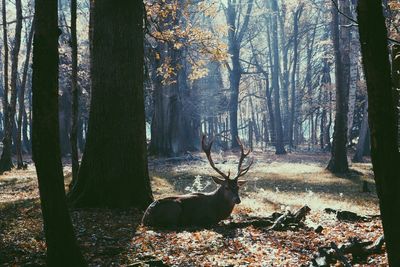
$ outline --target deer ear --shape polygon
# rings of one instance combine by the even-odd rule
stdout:
[[[216,177],[212,176],[213,181],[217,184],[222,185],[224,182],[224,180]]]
[[[240,188],[242,186],[246,183],[248,182],[245,180],[238,180],[237,183]]]

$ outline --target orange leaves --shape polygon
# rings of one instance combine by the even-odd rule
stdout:
[[[400,10],[400,3],[396,1],[390,1],[388,4],[389,8],[393,11],[398,10],[396,11]]]
[[[146,38],[150,38],[152,43],[157,42],[162,51],[157,52],[155,58],[161,61],[161,66],[158,67],[157,73],[162,79],[164,84],[169,84],[173,83],[180,68],[177,62],[172,62],[170,57],[171,51],[179,54],[179,51],[184,51],[184,58],[189,64],[188,73],[188,77],[191,81],[200,79],[208,75],[208,71],[207,64],[211,61],[224,61],[228,59],[227,49],[227,45],[222,41],[222,37],[226,34],[226,30],[221,27],[211,30],[209,25],[204,23],[204,17],[212,17],[217,15],[217,6],[214,2],[199,1],[196,3],[187,2],[183,3],[177,0],[163,0],[153,1],[149,0],[146,4],[146,10],[148,25],[147,30],[149,34]]]

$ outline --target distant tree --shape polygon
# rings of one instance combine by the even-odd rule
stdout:
[[[296,77],[297,69],[299,54],[299,48],[298,50],[299,42],[299,21],[301,16],[303,12],[304,5],[302,2],[296,9],[293,13],[293,61],[291,77],[291,100],[290,113],[288,135],[289,141],[289,145],[292,149],[294,146],[294,130],[296,118],[296,111],[297,113],[296,104]]]
[[[187,48],[183,44],[187,38],[184,36],[165,37],[164,32],[173,32],[178,29],[185,29],[185,3],[181,1],[169,1],[158,3],[163,11],[167,14],[161,17],[158,13],[155,19],[158,31],[151,35],[160,34],[159,38],[166,40],[157,42],[157,46],[149,53],[149,61],[153,91],[153,114],[151,122],[151,141],[149,149],[151,154],[165,156],[173,156],[181,154],[187,151],[192,151],[196,150],[195,144],[199,143],[199,138],[200,134],[198,125],[191,124],[192,110],[189,97],[190,93],[188,81],[188,53]],[[175,6],[181,12],[175,12],[168,7]],[[148,7],[150,14],[153,8]]]
[[[213,4],[209,5],[204,1],[194,3],[181,0],[168,0],[166,1],[151,1],[146,3],[147,21],[145,45],[147,84],[148,121],[151,121],[151,141],[149,147],[149,152],[154,155],[165,156],[173,156],[180,155],[188,151],[197,151],[199,147],[199,140],[201,128],[201,112],[202,100],[199,93],[203,94],[210,89],[223,91],[222,86],[211,84],[204,89],[199,87],[199,80],[203,79],[202,84],[208,76],[214,76],[213,64],[225,62],[227,57],[226,46],[219,40],[218,35],[221,31],[220,29],[213,29],[209,24],[214,9]],[[212,105],[208,96],[207,113],[213,113]],[[213,127],[212,123],[203,122],[204,127]]]
[[[78,58],[77,35],[77,0],[71,0],[70,4],[71,18],[71,41],[72,63],[71,78],[72,112],[72,117],[70,136],[71,151],[72,169],[72,185],[76,182],[78,174],[79,164],[78,136],[79,99],[78,78]]]
[[[362,162],[365,150],[365,145],[369,137],[368,134],[368,103],[365,103],[361,125],[358,142],[356,147],[356,151],[352,160],[354,162]]]
[[[286,151],[284,147],[284,139],[282,119],[281,115],[280,100],[279,72],[279,65],[280,65],[279,61],[278,38],[277,30],[278,24],[278,4],[277,0],[271,0],[271,8],[273,13],[271,18],[272,44],[273,59],[272,76],[272,86],[274,93],[274,113],[275,117],[276,143],[275,148],[276,146],[276,154],[286,154]]]
[[[23,161],[22,154],[23,150],[23,144],[22,140],[24,136],[23,127],[24,117],[27,124],[25,106],[25,92],[27,81],[28,75],[28,71],[30,60],[34,29],[34,21],[32,21],[30,30],[27,38],[26,45],[26,52],[25,59],[22,76],[22,80],[19,91],[18,102],[19,108],[17,120],[17,137],[16,141],[17,163],[17,168],[19,169],[23,168]]]
[[[2,142],[3,144],[3,148],[0,160],[0,173],[10,170],[13,166],[12,159],[12,126],[10,118],[11,114],[9,99],[9,69],[9,50],[8,43],[7,12],[6,1],[2,0],[2,7],[3,40],[4,52],[4,67],[3,71],[4,75],[4,84],[2,105],[3,111],[3,138]]]
[[[337,7],[333,5],[332,8],[332,26],[333,42],[335,57],[336,96],[336,109],[333,139],[331,154],[331,158],[327,167],[328,170],[334,173],[344,173],[348,171],[347,150],[347,125],[349,78],[349,38],[350,36],[348,31],[342,27],[339,30],[339,24],[344,25],[348,20],[342,15],[339,20],[339,15]],[[349,5],[348,1],[342,1],[343,5],[343,10],[348,15]]]
[[[381,216],[384,232],[389,264],[391,266],[400,266],[400,229],[398,223],[398,208],[400,205],[400,193],[399,195],[400,181],[399,177],[400,169],[400,155],[397,144],[397,113],[396,109],[397,103],[397,97],[392,87],[391,72],[387,40],[388,33],[386,27],[382,9],[382,1],[376,0],[360,0],[358,3],[358,13],[359,31],[363,64],[367,85],[368,96],[369,124],[371,135],[371,155],[377,191],[380,203]]]
[[[72,189],[69,196],[72,204],[78,207],[88,206],[95,207],[124,207],[135,206],[143,209],[153,200],[150,186],[147,163],[145,121],[143,85],[143,13],[144,9],[141,2],[104,0],[104,1],[93,2],[94,6],[92,10],[93,21],[91,65],[91,75],[92,83],[90,113],[86,144],[77,180]]]
[[[66,203],[64,187],[64,182],[60,152],[58,120],[58,44],[59,30],[57,26],[57,1],[35,0],[35,29],[33,55],[33,77],[32,81],[33,101],[33,153],[38,179],[47,248],[47,266],[87,266],[77,244]]]
[[[238,132],[238,107],[239,87],[242,71],[240,60],[240,53],[241,51],[243,38],[247,30],[253,6],[253,0],[249,0],[245,6],[245,12],[242,11],[243,7],[242,3],[235,0],[228,0],[225,13],[228,27],[228,49],[230,56],[230,66],[228,67],[230,88],[230,100],[229,109],[231,144],[231,148],[239,148],[239,143],[237,142]],[[241,21],[241,16],[244,16],[242,23]]]

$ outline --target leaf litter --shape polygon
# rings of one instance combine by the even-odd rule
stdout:
[[[363,241],[374,241],[382,235],[382,226],[379,218],[375,217],[367,221],[342,221],[337,219],[335,215],[326,213],[323,209],[348,210],[364,216],[379,214],[378,202],[373,180],[371,163],[351,165],[354,172],[345,177],[337,177],[324,170],[328,155],[319,153],[310,154],[292,153],[283,157],[277,157],[271,153],[253,153],[256,162],[246,177],[248,182],[242,190],[242,204],[236,207],[231,217],[218,226],[204,229],[155,230],[139,225],[142,213],[135,209],[114,210],[96,209],[71,210],[71,215],[80,246],[90,266],[144,266],[154,262],[170,266],[308,266],[320,248],[334,242],[339,245],[344,244],[351,238],[358,238]],[[36,177],[34,167],[31,163],[26,171],[15,170],[0,176],[0,266],[44,266],[45,254],[45,244]],[[189,193],[195,191],[210,191],[215,189],[215,185],[210,182],[210,176],[214,174],[206,162],[196,155],[195,160],[150,159],[149,164],[154,196],[158,198],[174,194]],[[268,231],[264,228],[251,226],[240,228],[224,227],[230,223],[243,221],[250,217],[266,217],[275,212],[294,211],[306,204],[312,209],[304,223],[304,227],[279,231]],[[387,259],[385,253],[371,254],[363,263],[354,263],[354,266],[387,266]],[[221,168],[234,170],[237,159],[234,154],[221,153],[220,157],[216,157],[216,162]],[[66,164],[64,171],[67,185],[70,179],[70,165]],[[361,189],[364,181],[368,183],[371,193],[363,193]],[[346,255],[349,261],[353,260],[351,255]],[[333,266],[342,266],[339,261]],[[322,231],[315,231],[319,226]]]

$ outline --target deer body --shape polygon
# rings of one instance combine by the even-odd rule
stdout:
[[[147,209],[141,222],[146,226],[161,227],[195,226],[205,226],[215,224],[229,217],[236,203],[234,203],[225,197],[224,191],[221,186],[217,190],[211,193],[196,193],[173,197],[169,197],[154,201]]]
[[[191,226],[205,226],[215,224],[229,217],[235,205],[241,203],[238,188],[246,182],[237,178],[246,174],[252,164],[252,162],[245,168],[240,167],[250,151],[244,153],[243,147],[239,140],[241,151],[241,155],[238,167],[238,172],[235,178],[229,179],[230,171],[227,176],[216,167],[211,157],[211,150],[212,142],[208,145],[205,144],[205,138],[203,135],[202,143],[202,147],[212,168],[218,172],[224,179],[213,177],[214,182],[219,185],[216,191],[209,193],[195,193],[184,195],[164,198],[153,202],[147,209],[142,219],[142,225],[154,227],[168,227]]]

